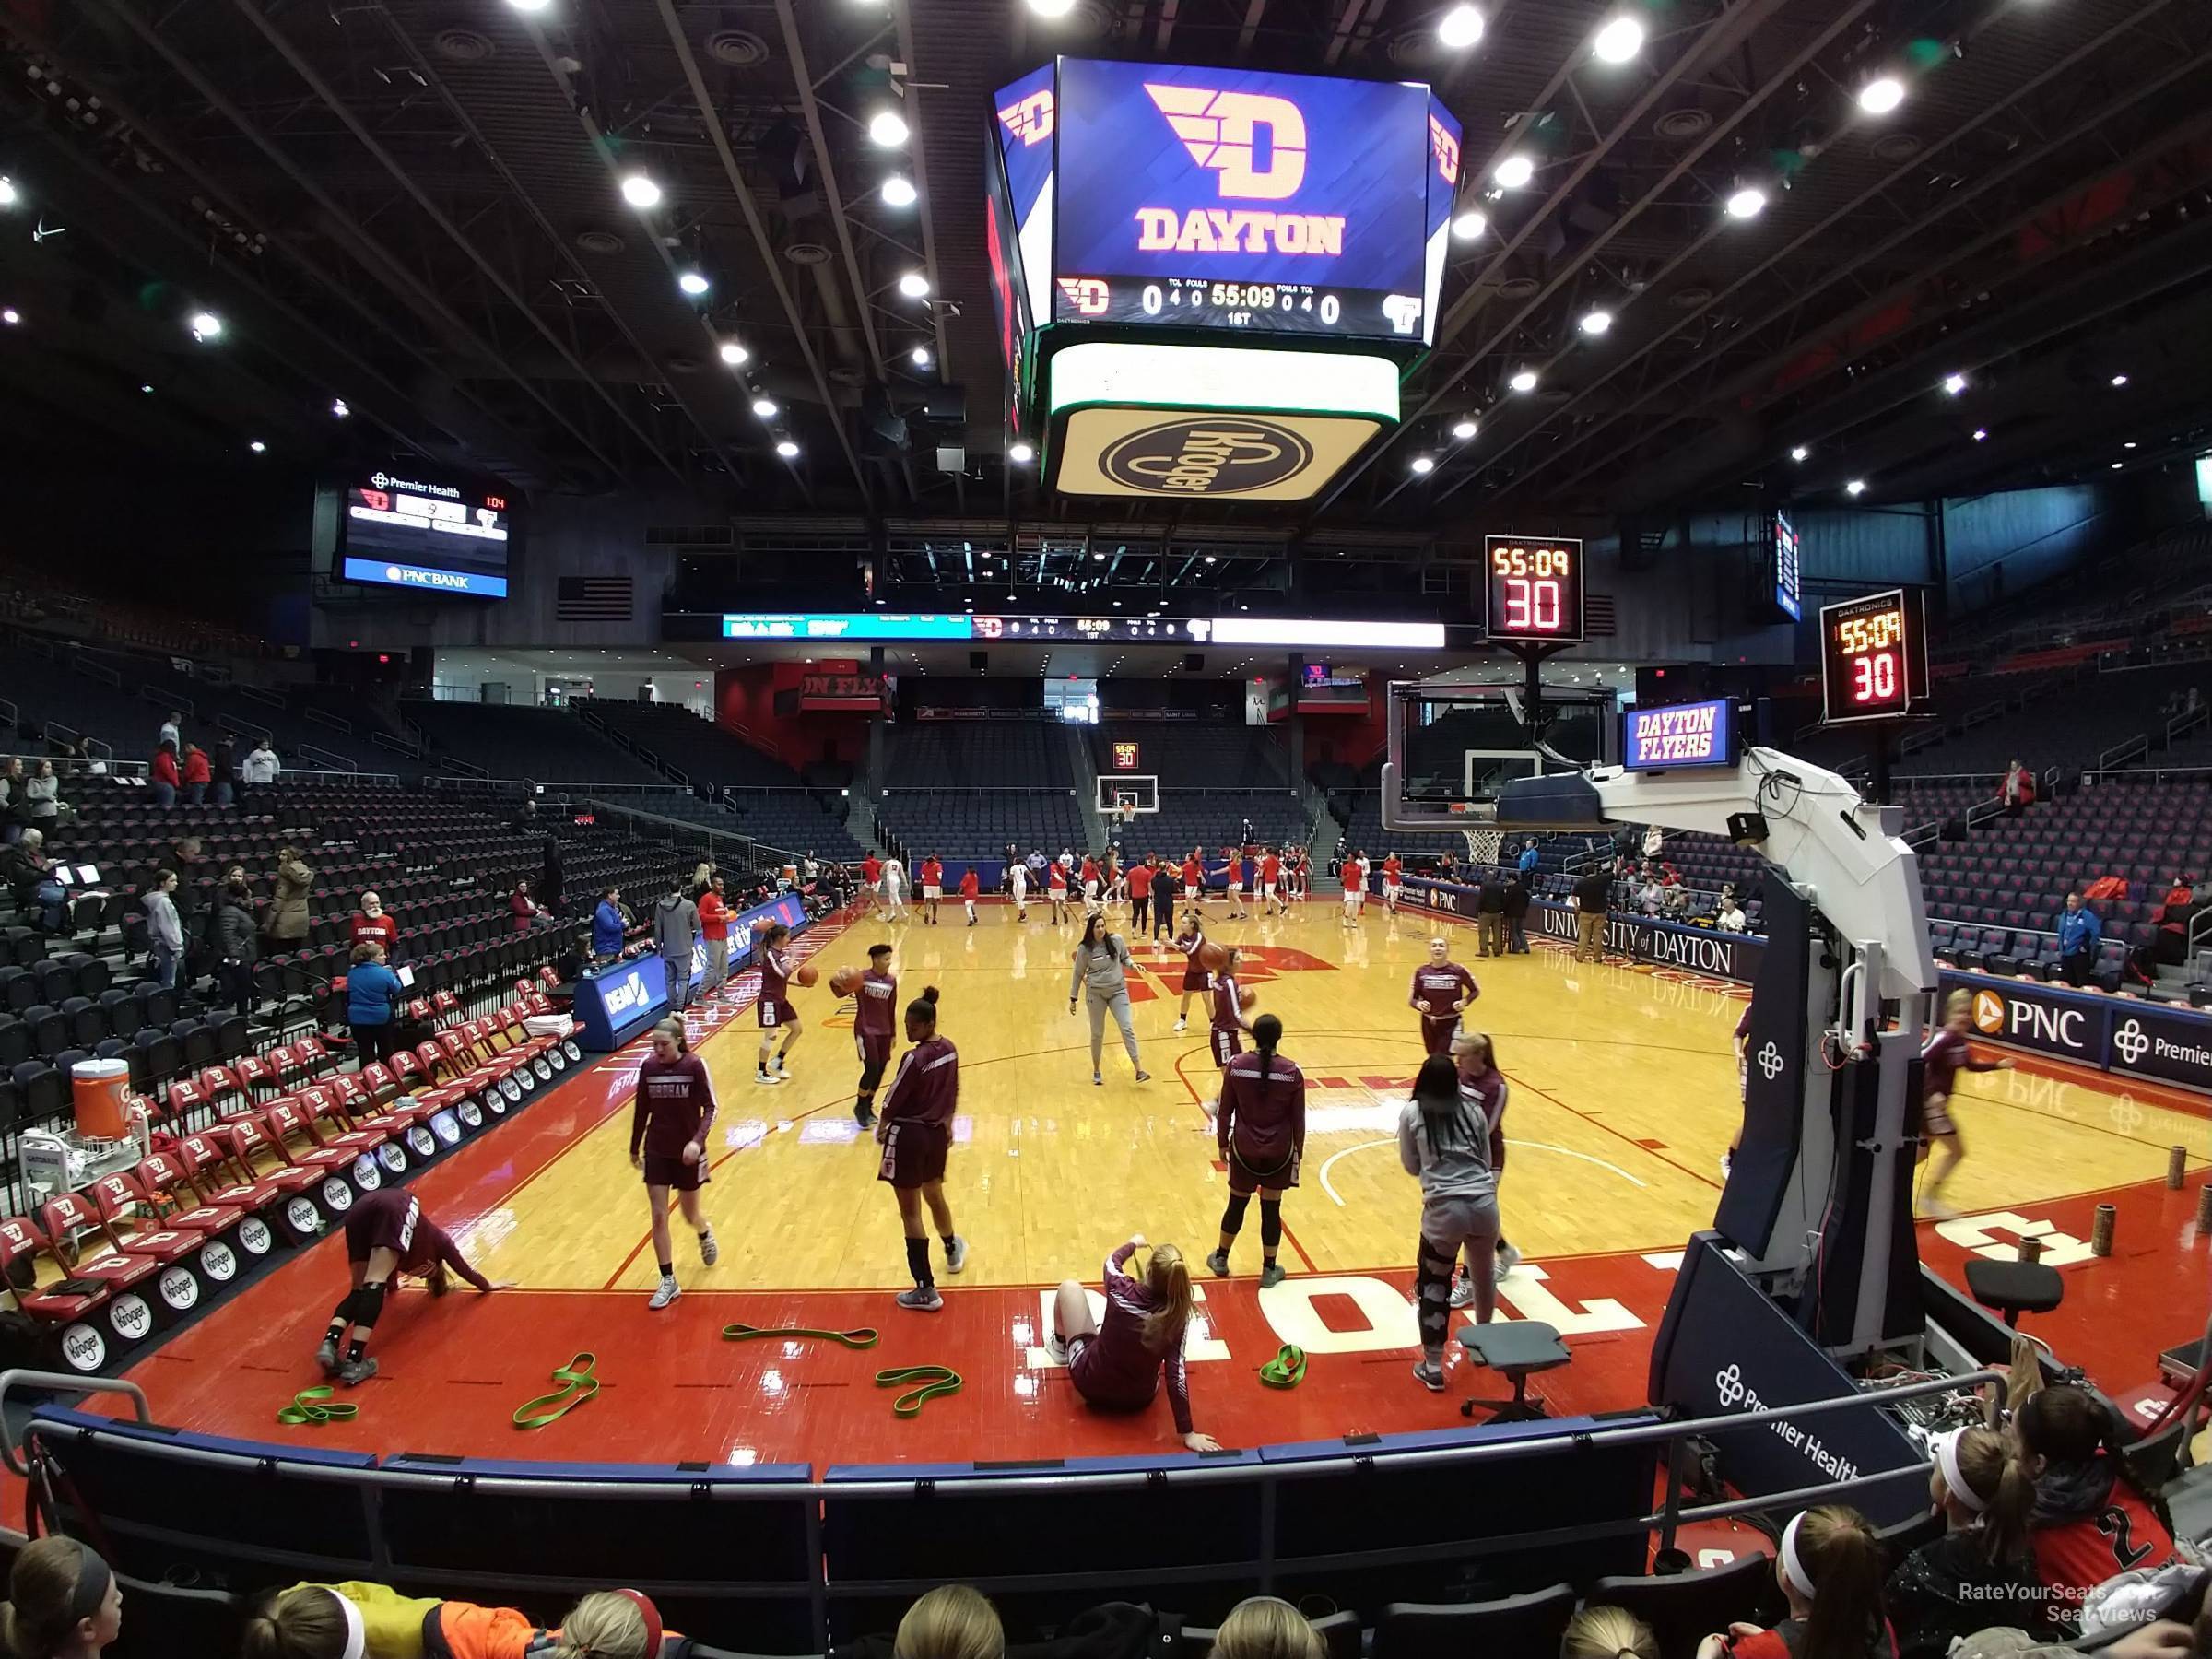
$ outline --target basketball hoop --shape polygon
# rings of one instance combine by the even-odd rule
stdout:
[[[1495,830],[1462,830],[1462,833],[1467,847],[1471,862],[1483,865],[1495,865],[1500,862],[1504,832]]]

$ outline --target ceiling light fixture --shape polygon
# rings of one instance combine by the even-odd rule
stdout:
[[[1026,465],[1034,459],[1034,451],[1031,445],[1023,441],[1017,441],[1008,447],[1006,452],[1008,459],[1017,464]]]
[[[1984,441],[1988,436],[1987,429],[1983,428],[1976,428],[1972,433],[1972,440],[1977,442]]]
[[[1895,76],[1884,75],[1870,80],[1862,87],[1857,96],[1858,106],[1866,113],[1877,115],[1886,114],[1900,107],[1905,97],[1904,84]]]
[[[641,172],[625,175],[620,181],[619,188],[624,199],[632,206],[639,209],[649,209],[659,205],[663,199],[663,190],[650,176]]]
[[[0,209],[11,208],[17,206],[21,198],[20,191],[11,177],[0,173]]]
[[[1462,442],[1470,441],[1476,437],[1478,429],[1477,421],[1472,417],[1464,417],[1451,428],[1453,438]]]
[[[1478,210],[1470,209],[1457,214],[1452,221],[1451,227],[1453,236],[1460,241],[1472,241],[1480,238],[1487,230],[1487,217]]]
[[[909,271],[900,276],[898,281],[899,291],[906,297],[915,299],[925,297],[931,290],[931,286],[925,275],[919,271]]]
[[[682,292],[688,296],[696,298],[705,296],[710,290],[711,283],[703,274],[694,270],[686,270],[678,274],[677,284]]]
[[[334,398],[331,407],[331,414],[335,418],[343,419],[349,418],[351,412],[349,405],[341,397]]]
[[[1580,327],[1583,334],[1593,336],[1601,335],[1608,331],[1613,322],[1612,313],[1601,308],[1594,308],[1581,318]]]
[[[1592,48],[1594,56],[1602,62],[1618,65],[1630,61],[1638,55],[1645,40],[1643,24],[1634,17],[1623,15],[1615,18],[1601,27],[1593,38]]]
[[[934,360],[932,353],[927,347],[918,345],[911,349],[910,359],[913,366],[923,369],[928,369]]]
[[[266,446],[265,441],[256,439],[250,441],[248,447],[253,453],[259,454],[265,453]]]
[[[1536,371],[1532,368],[1524,368],[1515,372],[1509,380],[1509,385],[1513,392],[1524,394],[1535,389],[1539,378]]]
[[[1809,457],[1810,452],[1808,447],[1804,445],[1797,445],[1792,447],[1789,453],[1790,458],[1793,462],[1802,463]]]
[[[1038,16],[1055,18],[1066,16],[1073,10],[1075,0],[1028,0],[1029,9]]]
[[[787,438],[779,440],[775,446],[777,454],[787,460],[796,458],[800,453],[800,446],[792,440]]]
[[[0,324],[10,326],[19,325],[21,320],[21,313],[12,306],[0,310]]]
[[[2125,373],[2117,373],[2111,377],[2110,384],[2115,388],[2125,386],[2129,381],[2129,376]]]
[[[1438,40],[1447,49],[1461,50],[1472,46],[1480,41],[1484,32],[1485,20],[1481,12],[1473,5],[1460,4],[1451,7],[1438,22]]]
[[[1730,217],[1741,220],[1747,220],[1758,216],[1768,203],[1764,191],[1755,186],[1740,186],[1726,198],[1725,210]]]
[[[910,129],[905,120],[894,111],[884,110],[876,113],[869,119],[867,129],[870,139],[879,147],[895,147],[905,145],[910,137]]]
[[[1963,394],[1969,383],[1966,376],[1962,373],[1954,372],[1946,376],[1941,384],[1942,389],[1946,394],[1955,397]]]
[[[1864,480],[1855,478],[1849,481],[1845,487],[1847,494],[1853,497],[1863,494],[1866,488]]]
[[[726,365],[734,367],[741,366],[749,359],[749,350],[736,341],[724,341],[718,348],[721,360]]]
[[[779,412],[779,406],[773,401],[764,396],[756,398],[751,406],[752,414],[762,420],[773,419]]]
[[[1526,155],[1510,155],[1500,161],[1493,172],[1493,180],[1501,189],[1517,190],[1528,184],[1533,178],[1535,164]]]
[[[887,206],[901,208],[912,206],[918,198],[918,193],[913,183],[904,176],[893,175],[886,180],[881,188],[882,197]]]
[[[1417,475],[1426,475],[1433,471],[1435,464],[1433,459],[1427,455],[1417,455],[1410,462],[1410,469]]]

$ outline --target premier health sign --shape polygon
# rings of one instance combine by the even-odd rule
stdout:
[[[2029,980],[1946,971],[1942,977],[1944,992],[1963,988],[1971,997],[1971,1031],[1977,1038],[2047,1054],[2124,1076],[2144,1078],[2212,1093],[2212,1018],[2203,1012],[2083,992]]]

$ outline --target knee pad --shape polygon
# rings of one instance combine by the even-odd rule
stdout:
[[[1272,1201],[1263,1199],[1261,1203],[1261,1236],[1264,1246],[1271,1248],[1279,1243],[1282,1231],[1279,1200]]]
[[[363,1329],[372,1329],[381,1316],[388,1291],[388,1286],[382,1282],[366,1283],[356,1289],[349,1300],[351,1304],[349,1324]]]
[[[1233,1235],[1241,1230],[1250,1200],[1249,1195],[1231,1194],[1227,1202],[1221,1222],[1221,1230],[1225,1234]]]

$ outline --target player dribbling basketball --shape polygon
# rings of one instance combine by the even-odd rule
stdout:
[[[756,1009],[760,1036],[758,1052],[756,1084],[780,1085],[789,1080],[784,1067],[787,1056],[803,1031],[803,1025],[789,997],[789,983],[794,969],[788,947],[790,929],[777,922],[761,936],[759,950],[760,986]],[[775,1047],[776,1032],[784,1032],[780,1050]],[[771,1070],[771,1049],[774,1062]],[[891,877],[886,877],[887,888]]]
[[[717,1109],[711,1076],[701,1058],[689,1053],[681,1020],[666,1019],[653,1027],[651,1053],[639,1066],[629,1141],[630,1161],[642,1173],[649,1201],[652,1236],[661,1279],[648,1305],[653,1312],[666,1308],[681,1292],[674,1270],[667,1211],[672,1190],[688,1224],[696,1230],[702,1265],[712,1266],[720,1254],[714,1234],[700,1214],[699,1188],[709,1177],[705,1151]]]
[[[869,947],[869,965],[853,989],[855,999],[854,1031],[855,1050],[863,1069],[856,1090],[855,1121],[865,1130],[876,1124],[875,1098],[894,1046],[897,978],[888,971],[894,947],[884,942]]]
[[[1253,1194],[1260,1196],[1263,1253],[1262,1289],[1273,1288],[1286,1277],[1277,1259],[1282,1232],[1280,1207],[1283,1192],[1298,1185],[1305,1133],[1305,1085],[1297,1065],[1277,1053],[1282,1028],[1277,1017],[1266,1013],[1252,1023],[1253,1052],[1236,1054],[1223,1071],[1215,1116],[1218,1148],[1228,1171],[1230,1194],[1222,1218],[1218,1249],[1207,1257],[1207,1268],[1218,1277],[1229,1275],[1230,1252]]]
[[[876,1135],[882,1148],[877,1179],[893,1187],[905,1238],[907,1263],[915,1286],[895,1298],[899,1306],[911,1311],[935,1312],[944,1306],[931,1266],[929,1240],[922,1211],[925,1204],[946,1249],[947,1273],[957,1275],[964,1269],[968,1247],[957,1233],[942,1188],[959,1092],[958,1053],[951,1042],[937,1033],[938,990],[931,985],[905,1008],[905,1032],[911,1043],[885,1095]]]

